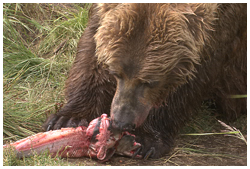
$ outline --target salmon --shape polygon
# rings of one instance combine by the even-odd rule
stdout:
[[[70,157],[86,157],[95,158],[101,161],[106,161],[110,159],[115,153],[126,156],[132,157],[137,149],[141,147],[140,143],[135,142],[135,136],[127,132],[122,132],[114,134],[111,130],[110,124],[110,120],[106,114],[102,114],[101,116],[91,121],[88,127],[82,126],[75,128],[63,128],[59,130],[54,130],[45,132],[41,132],[10,144],[3,145],[3,149],[7,147],[12,146],[14,147],[18,158],[27,157],[34,155],[34,153],[40,154],[45,151],[49,151],[49,153],[52,157],[59,156],[63,158]],[[136,155],[135,158],[141,158],[141,155]]]

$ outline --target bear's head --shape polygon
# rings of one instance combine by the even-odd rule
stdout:
[[[160,106],[165,102],[171,92],[173,92],[180,86],[186,83],[194,77],[195,70],[195,65],[199,64],[201,59],[200,54],[205,44],[210,40],[208,31],[212,31],[212,22],[215,20],[214,13],[216,6],[203,5],[191,4],[193,5],[175,4],[115,4],[112,9],[104,9],[106,5],[99,5],[100,25],[95,36],[96,46],[96,53],[99,64],[106,66],[109,71],[117,80],[117,89],[111,105],[111,117],[114,127],[124,130],[130,130],[141,125],[147,117],[150,110],[153,106]]]

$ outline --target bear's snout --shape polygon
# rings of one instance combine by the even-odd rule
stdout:
[[[131,131],[135,130],[135,124],[127,122],[119,121],[118,119],[118,121],[114,119],[112,120],[111,118],[112,128],[120,131]]]
[[[124,105],[120,105],[121,103],[117,105],[113,105],[111,113],[111,118],[112,128],[113,128],[120,131],[129,131],[134,130],[136,126],[135,123],[135,118],[136,112],[130,107],[132,106]]]

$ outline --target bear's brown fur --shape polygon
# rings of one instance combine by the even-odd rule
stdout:
[[[44,125],[45,129],[55,129],[67,126],[74,126],[81,125],[81,119],[91,120],[104,113],[111,115],[113,129],[134,131],[137,137],[137,141],[143,144],[142,155],[149,153],[153,157],[159,157],[169,152],[173,145],[176,134],[184,124],[196,111],[205,99],[212,99],[216,102],[218,110],[228,120],[237,118],[239,114],[246,111],[246,98],[232,99],[230,95],[245,95],[247,91],[247,45],[247,4],[94,4],[89,13],[89,23],[79,42],[76,59],[70,72],[66,85],[66,94],[67,104],[56,114],[51,116]]]

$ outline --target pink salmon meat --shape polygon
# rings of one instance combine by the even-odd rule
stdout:
[[[48,150],[52,157],[57,155],[61,157],[87,157],[96,158],[101,161],[106,161],[110,159],[115,153],[118,154],[132,157],[137,149],[141,147],[140,143],[135,142],[135,136],[127,132],[123,132],[116,134],[112,133],[110,129],[110,120],[106,114],[102,114],[101,117],[95,119],[91,121],[88,127],[82,126],[75,128],[63,128],[59,130],[54,130],[46,132],[42,132],[28,137],[10,144],[3,145],[4,148],[11,146],[15,148],[17,156],[19,158],[31,156],[35,153],[40,154],[45,151]],[[141,155],[136,155],[135,158],[141,158]]]

